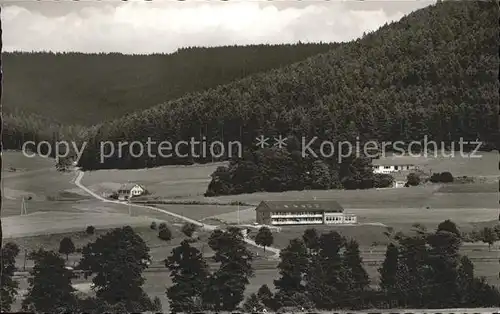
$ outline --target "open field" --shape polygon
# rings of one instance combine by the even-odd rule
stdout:
[[[414,223],[421,223],[432,229],[444,219],[452,219],[464,230],[472,228],[472,224],[498,219],[498,193],[494,183],[455,184],[442,185],[432,184],[409,188],[393,189],[305,191],[291,191],[280,193],[257,193],[207,198],[203,197],[210,175],[219,164],[183,166],[168,166],[152,169],[130,170],[107,170],[87,172],[81,182],[96,192],[114,191],[122,183],[129,181],[143,183],[152,192],[154,197],[184,201],[213,202],[229,203],[235,201],[256,205],[263,200],[318,199],[335,199],[349,212],[357,214],[360,224],[371,224],[388,225],[405,231]],[[32,196],[27,205],[30,214],[40,211],[49,212],[87,213],[91,212],[128,214],[128,209],[126,205],[103,203],[92,198],[73,184],[75,173],[59,173],[51,167],[42,172],[27,172],[21,176],[6,178],[4,182],[4,199],[2,216],[19,215],[22,196]],[[199,205],[176,204],[168,205],[157,205],[157,207],[198,220],[223,221],[235,224],[238,220],[242,223],[252,223],[255,218],[255,209],[241,206],[238,215],[237,206]],[[484,153],[483,159],[469,159],[457,157],[452,159],[432,159],[429,163],[438,171],[461,169],[459,175],[485,175],[489,167],[489,174],[494,174],[498,155],[494,153]],[[51,161],[44,158],[24,158],[21,153],[7,152],[4,157],[4,167],[11,165],[28,169],[51,165]],[[134,216],[144,216],[152,219],[167,220],[174,223],[180,221],[161,213],[148,209],[135,207],[130,210]],[[379,226],[357,226],[365,228],[384,228]]]
[[[214,164],[183,166],[167,166],[149,169],[127,170],[103,170],[87,172],[82,180],[83,184],[95,192],[109,192],[114,191],[119,188],[121,184],[131,182],[143,184],[153,195],[165,198],[189,198],[203,196],[210,181],[210,176],[218,166],[226,164],[224,163],[212,163]]]
[[[92,213],[42,212],[38,212],[28,215],[7,217],[2,220],[3,234],[3,238],[12,238],[30,235],[34,235],[56,233],[60,233],[84,229],[88,226],[92,225],[96,228],[106,228],[125,225],[149,225],[153,219],[145,217],[133,217],[124,214],[108,213]]]
[[[257,193],[225,196],[221,196],[209,199],[226,203],[237,201],[245,203],[257,205],[261,200],[289,200],[294,199],[298,200],[325,199],[335,199],[345,208],[424,208],[428,206],[432,208],[448,208],[452,207],[461,208],[498,208],[498,199],[497,192],[491,192],[490,188],[480,193],[446,193],[438,192],[442,185],[436,184],[428,184],[420,186],[407,188],[389,189],[347,190],[322,190],[290,191],[278,193],[261,192]]]
[[[484,193],[498,193],[499,191],[498,179],[497,182],[485,183],[479,183],[457,184],[447,184],[442,186],[437,192],[440,193],[463,193],[467,194]]]
[[[28,213],[33,213],[38,211],[77,212],[73,206],[78,203],[90,199],[88,195],[75,188],[72,182],[75,178],[75,174],[71,172],[57,172],[54,166],[54,160],[40,157],[29,158],[25,156],[20,152],[14,152],[8,151],[3,153],[2,160],[3,167],[2,178],[2,217],[19,215],[21,207],[21,201],[23,197],[30,198],[26,204]],[[15,172],[5,171],[10,167],[14,167],[19,170]]]
[[[23,155],[20,151],[12,151],[8,150],[6,151],[2,151],[2,174],[17,174],[29,171],[38,170],[49,168],[53,168],[55,164],[54,160],[49,158],[45,158],[37,155],[31,158]],[[9,171],[15,169],[15,171]]]
[[[154,205],[155,207],[186,216],[193,219],[200,220],[204,219],[208,217],[222,214],[223,215],[228,213],[232,215],[237,213],[238,206],[224,205],[186,205],[182,204],[168,205],[161,204],[163,205]],[[242,206],[241,208],[247,208]]]
[[[143,184],[152,192],[152,196],[167,199],[192,199],[200,201],[217,200],[224,202],[235,200],[255,204],[266,198],[269,193],[254,193],[249,195],[225,196],[206,199],[203,195],[210,180],[210,176],[217,167],[226,163],[214,163],[214,164],[183,166],[168,166],[150,169],[130,170],[103,170],[87,172],[82,183],[95,192],[109,192],[117,189],[124,182],[135,182]],[[395,190],[391,189],[381,192],[376,190],[364,191],[344,191],[340,190],[322,191],[291,191],[283,193],[272,193],[271,196],[279,198],[279,194],[284,194],[284,198],[292,197],[299,198],[335,198],[347,207],[367,207],[367,203],[377,207],[389,207],[410,206],[414,207],[443,206],[449,199],[440,195],[433,196],[439,185],[432,185],[428,187],[417,187],[410,191]],[[498,152],[483,152],[481,158],[472,158],[462,157],[457,152],[455,157],[426,158],[418,157],[413,159],[425,172],[438,172],[449,171],[455,176],[466,176],[485,177],[482,179],[492,181],[490,184],[480,185],[472,189],[471,192],[484,193],[495,192],[490,185],[495,183],[500,174],[498,167]],[[476,206],[481,207],[497,206],[498,200],[483,196]],[[471,198],[468,196],[463,198],[461,207],[471,207],[467,201]],[[366,196],[360,199],[360,194]]]

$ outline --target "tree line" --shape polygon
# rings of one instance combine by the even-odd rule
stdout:
[[[164,158],[159,153],[155,156],[130,154],[126,145],[121,157],[116,154],[100,163],[100,145],[101,141],[123,142],[138,141],[146,143],[148,139],[158,142],[167,140],[173,143],[206,137],[210,141],[232,142],[237,140],[246,148],[255,146],[255,138],[261,135],[270,137],[293,136],[309,140],[316,136],[319,142],[326,139],[335,143],[346,141],[354,143],[355,139],[385,141],[423,141],[424,137],[450,146],[452,142],[480,140],[484,143],[483,149],[492,149],[498,135],[497,119],[498,85],[496,66],[499,61],[497,51],[497,17],[493,2],[468,1],[464,2],[442,2],[414,12],[394,23],[387,25],[354,41],[337,45],[327,52],[287,66],[257,74],[207,90],[183,95],[182,97],[102,125],[91,139],[81,161],[83,169],[156,167],[162,165],[213,161],[213,156],[197,157],[186,147],[174,158]]]
[[[252,312],[266,309],[271,311],[360,309],[375,308],[467,308],[497,306],[500,301],[500,290],[474,274],[474,266],[468,257],[458,254],[463,239],[453,221],[447,220],[438,225],[435,232],[416,225],[412,233],[405,234],[388,229],[386,235],[389,241],[383,262],[378,270],[380,281],[372,283],[364,267],[358,243],[334,231],[319,234],[315,228],[307,229],[300,238],[292,239],[281,252],[273,292],[266,283],[245,299],[245,290],[255,272],[252,266],[254,255],[247,246],[240,228],[215,229],[206,242],[215,254],[207,259],[197,246],[189,225],[185,226],[187,238],[171,251],[163,263],[170,273],[173,282],[165,291],[172,313],[191,313],[205,311],[230,311],[241,310]],[[149,248],[140,236],[129,226],[114,229],[81,248],[82,257],[75,269],[92,281],[95,297],[77,295],[71,284],[76,275],[74,270],[66,268],[64,259],[56,252],[40,249],[29,254],[35,264],[30,274],[28,290],[22,301],[22,309],[27,311],[59,313],[66,312],[82,312],[89,313],[162,311],[162,305],[159,298],[151,299],[142,288],[144,281],[142,274],[151,262]],[[9,242],[1,249],[4,260],[2,266],[1,311],[9,311],[17,294],[18,284],[13,277],[16,269],[15,260],[19,250],[15,244]],[[262,227],[256,237],[256,243],[268,246],[273,243],[273,235],[267,227]],[[59,253],[66,255],[71,254],[75,248],[70,239],[62,239]],[[218,266],[212,271],[209,262]]]
[[[276,192],[291,190],[322,189],[363,189],[392,187],[394,180],[393,176],[386,174],[374,174],[371,163],[371,159],[363,157],[351,157],[340,160],[336,158],[320,160],[302,155],[298,146],[292,143],[297,143],[297,138],[289,137],[289,145],[285,148],[267,148],[248,151],[240,158],[235,158],[231,160],[228,166],[219,166],[212,175],[212,179],[207,188],[205,196],[212,196],[259,192],[261,191]]]

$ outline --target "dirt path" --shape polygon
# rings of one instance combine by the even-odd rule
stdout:
[[[212,231],[218,228],[218,226],[203,223],[199,221],[171,212],[155,207],[114,200],[110,200],[103,197],[92,191],[83,185],[81,181],[85,173],[79,170],[74,181],[75,185],[90,195],[99,200],[106,203],[112,203],[138,208],[143,208],[163,213],[168,215],[194,224],[200,227],[205,230]],[[276,248],[270,247],[266,247],[266,250],[273,252],[275,254],[274,258],[279,258],[280,250]],[[260,248],[264,248],[261,246],[256,244],[253,240],[245,238],[245,242],[251,245]]]

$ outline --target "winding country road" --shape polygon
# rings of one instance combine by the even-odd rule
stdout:
[[[212,231],[218,228],[218,226],[203,223],[194,219],[161,209],[156,207],[125,202],[114,200],[107,199],[99,195],[83,185],[81,181],[84,176],[84,172],[79,170],[78,171],[74,183],[77,187],[84,191],[93,197],[103,202],[107,203],[111,203],[139,208],[143,208],[160,212],[173,217],[183,220],[187,222],[192,223],[200,227],[205,230]],[[266,250],[275,253],[274,258],[279,258],[280,250],[276,248],[270,247],[266,247]],[[257,244],[252,240],[247,238],[243,238],[245,242],[251,245],[260,248],[264,248]]]

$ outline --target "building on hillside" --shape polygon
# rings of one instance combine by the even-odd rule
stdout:
[[[309,201],[262,201],[256,208],[256,219],[257,223],[267,225],[288,225],[321,224],[353,224],[357,223],[357,217],[352,214],[346,214],[343,208],[338,202],[331,200],[313,200]]]
[[[129,198],[143,195],[147,192],[146,191],[145,187],[139,184],[132,183],[128,183],[120,186],[118,190],[118,199],[121,200],[128,200]]]
[[[374,173],[388,174],[398,172],[410,172],[414,170],[418,170],[419,168],[417,164],[407,158],[382,158],[380,159],[376,159],[372,160],[373,170]]]

